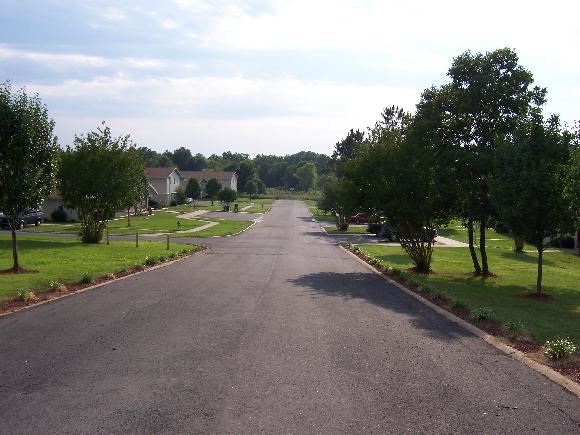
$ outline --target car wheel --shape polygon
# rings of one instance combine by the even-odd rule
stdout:
[[[21,221],[17,224],[16,229],[18,230],[22,229],[24,225],[24,221]]]
[[[41,224],[41,220],[39,219],[38,218],[35,222],[35,226],[39,226]]]

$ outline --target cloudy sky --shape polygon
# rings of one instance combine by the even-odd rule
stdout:
[[[162,1],[144,0],[0,0],[0,81],[10,80],[15,88],[25,87],[31,92],[38,92],[55,121],[60,145],[71,144],[75,134],[87,133],[105,120],[115,135],[129,134],[137,144],[161,151],[183,146],[206,155],[229,150],[251,154],[290,154],[304,149],[328,154],[349,129],[372,126],[385,106],[398,105],[412,112],[423,89],[446,82],[446,73],[454,57],[467,50],[485,52],[504,47],[516,49],[522,65],[533,72],[536,84],[549,88],[546,112],[559,113],[564,121],[579,120],[580,82],[580,2],[558,0],[546,1],[493,0],[482,1],[428,0],[381,1],[363,0],[166,0]]]

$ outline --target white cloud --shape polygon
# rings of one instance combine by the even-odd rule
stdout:
[[[112,21],[123,21],[127,18],[125,14],[120,9],[113,7],[107,7],[101,14],[101,16],[107,20]]]

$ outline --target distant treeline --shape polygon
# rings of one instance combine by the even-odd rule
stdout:
[[[308,190],[316,187],[318,177],[322,176],[328,172],[331,159],[328,155],[307,151],[303,151],[295,154],[283,156],[267,155],[258,155],[252,160],[248,154],[240,153],[225,152],[220,155],[213,154],[207,157],[199,153],[193,154],[189,149],[182,147],[175,150],[159,153],[146,147],[139,147],[138,151],[142,157],[146,167],[176,167],[181,170],[194,171],[210,170],[215,171],[233,171],[238,173],[238,190],[245,191],[246,182],[260,180],[266,187],[275,188],[301,190]]]

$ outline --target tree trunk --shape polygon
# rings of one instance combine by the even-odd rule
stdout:
[[[127,212],[127,226],[130,227],[131,227],[130,214],[130,207],[128,207]]]
[[[523,253],[524,249],[525,242],[523,237],[518,235],[514,234],[514,251],[517,253]]]
[[[468,235],[468,243],[471,256],[474,268],[475,275],[481,275],[481,267],[480,267],[476,251],[474,245],[474,227],[473,220],[470,216],[467,223]]]
[[[15,221],[11,226],[12,241],[13,261],[13,269],[15,272],[19,270],[20,266],[19,265],[19,260],[17,248],[16,229],[15,227],[16,223]]]
[[[482,266],[482,270],[481,272],[483,276],[489,276],[490,274],[486,249],[486,231],[487,221],[486,217],[482,217],[480,223],[480,242],[479,246],[480,250]]]
[[[538,255],[537,276],[537,280],[536,291],[539,295],[542,291],[542,276],[543,272],[542,268],[543,264],[543,251],[544,249],[542,241],[537,247]]]
[[[335,212],[336,225],[338,230],[343,231],[347,231],[349,226],[349,222],[348,217],[347,215],[343,215]]]

